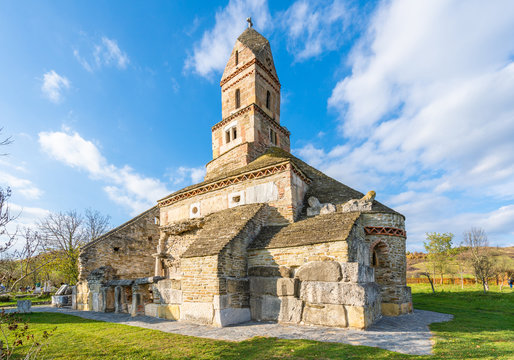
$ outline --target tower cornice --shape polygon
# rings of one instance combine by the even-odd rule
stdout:
[[[270,124],[283,133],[288,136],[290,135],[289,130],[279,124],[273,119],[262,109],[261,109],[257,104],[253,103],[239,110],[212,126],[211,131],[214,131],[227,124],[231,121],[239,116],[251,111],[252,109],[262,115]]]
[[[255,64],[257,65],[269,75],[271,79],[273,79],[280,90],[281,86],[281,85],[277,77],[262,64],[257,58],[253,58],[253,59],[249,61],[245,64],[240,67],[235,71],[220,81],[220,85],[221,87],[226,84],[226,83],[251,66]]]

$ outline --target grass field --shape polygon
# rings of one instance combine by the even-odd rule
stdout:
[[[414,308],[454,314],[455,318],[451,322],[432,324],[431,329],[435,334],[434,356],[410,356],[371,347],[324,343],[300,340],[283,340],[271,338],[257,338],[239,343],[204,339],[171,334],[121,325],[94,321],[66,315],[45,313],[34,313],[27,316],[33,330],[39,332],[58,327],[44,350],[44,358],[67,359],[93,359],[108,358],[131,359],[308,359],[514,359],[514,294],[509,288],[501,293],[494,286],[491,292],[484,295],[479,287],[468,287],[463,291],[458,287],[447,286],[437,289],[439,293],[431,294],[429,286],[417,285],[413,287]]]
[[[48,303],[52,300],[50,295],[40,297],[31,295],[27,295],[27,296],[16,298],[13,297],[10,301],[4,302],[6,301],[2,302],[0,300],[0,308],[5,307],[16,306],[17,302],[17,300],[31,300],[33,305],[35,305],[44,303]]]

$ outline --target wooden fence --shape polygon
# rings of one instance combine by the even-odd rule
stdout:
[[[421,277],[423,278],[407,278],[407,284],[428,284],[429,282],[427,278],[425,277]],[[461,279],[459,278],[443,278],[443,284],[451,284],[460,285],[461,283]],[[476,280],[473,278],[465,278],[463,279],[464,285],[472,285],[476,284]],[[441,284],[441,279],[438,277],[434,278],[433,279],[434,284]],[[496,284],[496,278],[492,278],[490,279],[489,280],[489,284]],[[507,283],[505,279],[505,284]],[[501,283],[501,278],[500,281]]]

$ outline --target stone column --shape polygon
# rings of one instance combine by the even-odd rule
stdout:
[[[122,313],[124,309],[124,295],[123,288],[120,286],[116,286],[115,288],[114,295],[115,301],[114,299],[115,305],[114,304],[115,309],[115,313]]]
[[[152,256],[156,258],[155,263],[155,276],[163,276],[163,271],[162,260],[166,257],[165,250],[165,245],[166,237],[165,233],[161,233],[161,234],[157,248],[157,253],[153,254]]]
[[[102,294],[103,301],[102,303],[102,307],[100,310],[104,312],[111,312],[115,311],[115,299],[114,288],[111,286],[105,286],[100,289]]]
[[[132,304],[131,315],[133,316],[144,315],[144,302],[143,295],[141,291],[141,287],[138,285],[133,285],[132,288]]]

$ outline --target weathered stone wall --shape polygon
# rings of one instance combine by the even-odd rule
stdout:
[[[373,254],[374,249],[377,257],[377,264],[375,264],[375,280],[381,286],[382,306],[382,312],[386,315],[397,315],[412,311],[412,302],[410,288],[406,286],[406,238],[402,236],[384,235],[372,234],[374,235],[366,235],[366,242],[370,250],[370,259]],[[405,230],[404,217],[398,214],[374,213],[367,213],[362,215],[364,226],[385,227],[400,229]]]
[[[285,266],[295,269],[308,262],[327,259],[332,259],[340,262],[344,262],[348,261],[348,242],[344,241],[337,241],[304,246],[272,249],[248,249],[248,264],[249,268],[255,267],[270,266],[276,267]]]
[[[268,224],[284,224],[292,221],[301,209],[300,198],[305,193],[307,185],[294,174],[292,170],[284,170],[284,171],[265,177],[242,182],[203,194],[179,201],[169,206],[162,207],[160,218],[163,226],[192,217],[192,208],[196,206],[197,212],[194,217],[200,217],[238,205],[257,203],[267,203],[276,210],[270,211],[268,220]],[[235,204],[232,199],[239,195],[239,203]]]
[[[101,237],[95,240],[83,247],[79,256],[79,280],[85,280],[90,272],[102,266],[110,265],[115,269],[118,277],[122,279],[145,277],[153,275],[155,260],[152,255],[155,251],[159,238],[159,227],[155,222],[155,217],[159,216],[159,209],[154,207]]]
[[[373,269],[357,263],[340,263],[336,261],[326,260],[308,262],[300,267],[292,278],[292,272],[283,266],[279,269],[270,267],[256,267],[250,269],[250,299],[252,319],[259,321],[277,321],[285,323],[363,328],[367,327],[380,317],[380,289],[373,281]]]
[[[241,108],[254,103],[267,110],[269,116],[280,122],[280,87],[276,82],[262,66],[267,64],[260,64],[254,63],[249,66],[247,64],[251,62],[255,59],[255,55],[250,49],[237,40],[235,45],[225,68],[222,78],[223,85],[221,86],[222,106],[222,118],[225,118],[236,110],[235,101],[235,90],[240,89],[240,100]],[[271,98],[269,110],[266,107],[266,91],[270,91]],[[242,68],[246,68],[227,82],[223,82],[228,76],[237,72]],[[236,51],[238,52],[238,62],[235,61]],[[274,73],[274,67],[269,69]],[[270,60],[272,60],[270,52]]]
[[[212,138],[213,160],[206,165],[207,172],[206,176],[206,180],[219,176],[230,171],[246,165],[261,155],[264,154],[269,147],[276,146],[281,148],[286,151],[290,152],[290,143],[289,134],[282,131],[279,125],[265,116],[254,107],[250,106],[248,108],[241,110],[241,114],[236,116],[231,120],[221,126],[215,128],[212,133]],[[237,138],[227,142],[226,131],[235,127],[237,134]],[[276,133],[276,143],[272,142],[270,135],[270,129]]]

